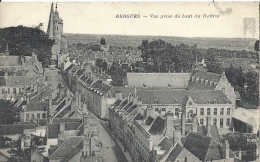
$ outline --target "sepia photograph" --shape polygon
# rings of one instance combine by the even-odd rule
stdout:
[[[260,156],[259,58],[259,2],[216,2],[211,2],[32,2],[22,3],[12,2],[0,3],[0,162],[260,162]]]

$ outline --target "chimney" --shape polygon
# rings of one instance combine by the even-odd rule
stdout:
[[[53,106],[52,105],[52,94],[50,92],[49,97],[49,107]]]
[[[168,136],[170,139],[174,137],[172,137],[174,129],[173,126],[173,114],[171,113],[167,113],[166,116],[166,132],[165,136]]]
[[[154,146],[153,145],[153,140],[152,139],[148,139],[149,141],[149,151],[152,151]]]
[[[4,73],[4,79],[7,80],[8,80],[8,73],[7,69]]]
[[[60,133],[63,133],[65,130],[65,123],[60,123]]]
[[[30,82],[30,90],[33,90],[33,79],[31,77]]]
[[[185,136],[185,116],[184,112],[181,116],[181,135],[184,136]]]
[[[34,94],[36,92],[38,92],[38,87],[37,83],[33,83],[33,90]]]
[[[79,102],[79,92],[77,90],[76,93],[75,97],[76,101],[74,102],[76,102],[76,106],[78,106]]]
[[[117,100],[121,100],[122,102],[123,98],[122,95],[122,91],[116,91],[115,98],[116,102]]]
[[[181,143],[181,135],[182,137],[181,132],[180,130],[174,130],[173,133],[173,146],[174,144],[174,147],[179,140],[180,145]]]
[[[80,158],[80,162],[85,162],[84,155],[84,151],[82,151],[82,154]]]
[[[225,140],[225,159],[228,160],[229,158],[229,144],[228,140]]]
[[[210,132],[212,123],[211,125],[211,117],[207,117],[206,119],[206,123],[207,135],[209,137],[211,137],[211,133]]]
[[[78,103],[78,108],[80,108],[80,111],[82,107],[81,102],[81,92],[79,90],[78,96],[79,94],[78,98],[79,96]]]

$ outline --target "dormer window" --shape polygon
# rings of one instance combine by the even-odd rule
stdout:
[[[208,104],[210,104],[210,100],[208,98],[207,103]]]
[[[217,104],[217,100],[215,98],[213,101],[213,104]]]
[[[190,100],[189,105],[192,105],[192,101],[191,102]]]
[[[197,104],[197,100],[196,99],[192,100],[195,101],[193,102]]]

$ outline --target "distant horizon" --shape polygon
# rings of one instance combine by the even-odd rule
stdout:
[[[58,3],[58,11],[60,16],[63,20],[63,33],[74,34],[89,34],[102,33],[101,35],[156,36],[162,36],[192,38],[246,38],[259,40],[259,4],[255,2],[220,2],[216,3],[208,2],[144,2],[136,3],[130,2],[98,3],[94,2],[88,3],[82,3]],[[30,27],[36,26],[42,23],[42,27],[43,31],[47,31],[49,17],[50,13],[51,3],[39,3],[1,3],[1,10],[0,12],[2,20],[0,28],[22,25]],[[115,18],[119,14],[138,14],[141,18]],[[196,18],[195,15],[218,15],[218,18]],[[173,18],[159,18],[163,15],[171,15]],[[185,18],[185,15],[192,15],[192,18]]]
[[[258,39],[253,37],[246,38],[238,37],[191,37],[179,36],[175,36],[159,35],[138,35],[122,34],[96,34],[80,33],[63,33],[64,35],[69,34],[90,35],[106,35],[113,36],[111,35],[120,36],[138,36],[153,37],[170,37],[185,38],[208,38],[223,39],[248,39],[259,40],[259,37]]]

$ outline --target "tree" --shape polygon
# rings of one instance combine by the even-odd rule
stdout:
[[[112,81],[112,85],[117,86],[123,86],[124,80],[126,76],[126,75],[125,71],[121,68],[119,63],[115,61],[114,61],[111,66],[110,69],[110,73],[109,73],[111,76]]]
[[[0,35],[3,37],[0,37],[0,52],[1,52],[5,51],[7,42],[8,42],[9,52],[10,50],[10,55],[18,55],[18,56],[22,55],[29,56],[31,55],[33,51],[37,54],[37,57],[40,62],[42,62],[43,66],[47,66],[50,62],[51,54],[51,50],[54,43],[55,43],[54,40],[48,39],[48,35],[44,32],[39,29],[27,27],[21,26],[15,27],[10,27],[2,29],[0,29]]]
[[[100,45],[106,45],[106,43],[105,38],[101,38]]]
[[[13,102],[9,101],[11,100],[6,100],[0,99],[0,125],[9,124],[13,124],[14,122],[18,122],[20,121],[19,116],[20,108],[14,107],[13,106]]]

